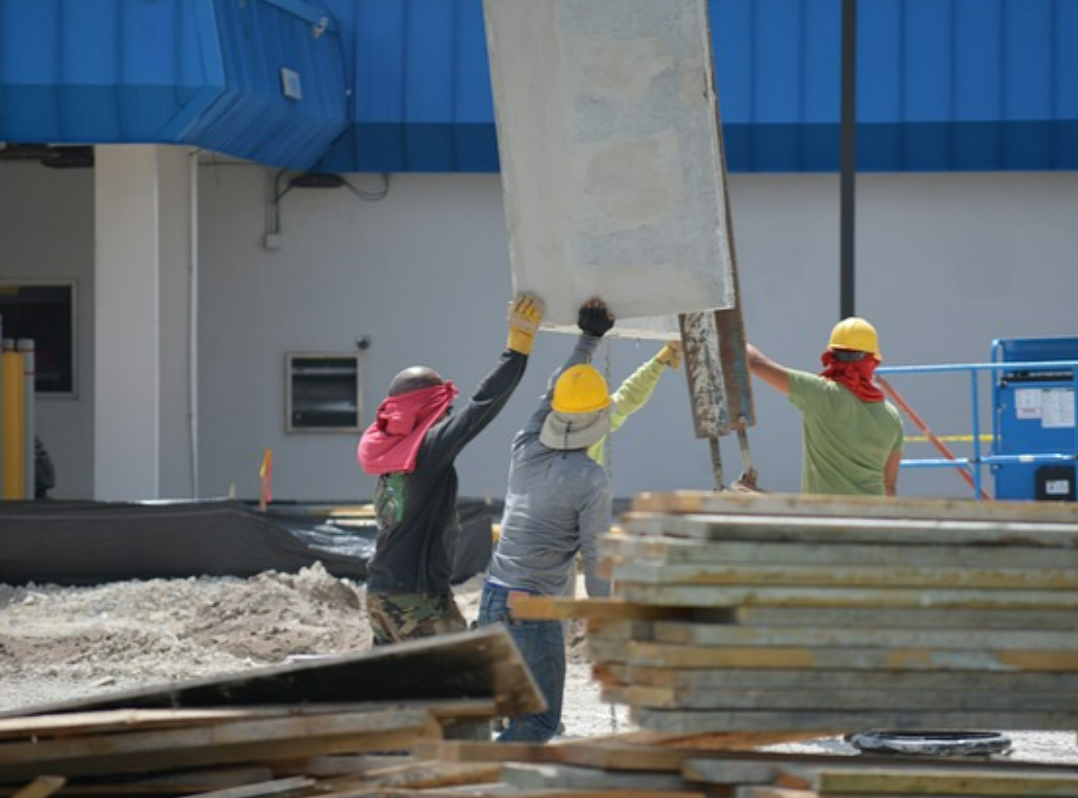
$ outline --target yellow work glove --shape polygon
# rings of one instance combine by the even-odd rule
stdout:
[[[668,341],[656,356],[656,359],[661,363],[672,369],[678,369],[681,361],[681,341]]]
[[[545,303],[539,297],[528,293],[518,293],[510,304],[508,313],[509,329],[507,348],[525,355],[531,354],[534,337],[538,330],[541,322]]]

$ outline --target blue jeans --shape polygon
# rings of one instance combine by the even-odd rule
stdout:
[[[556,734],[560,724],[566,671],[566,656],[562,622],[522,620],[511,618],[508,607],[509,589],[486,583],[481,596],[478,620],[480,627],[502,623],[513,639],[548,705],[548,709],[544,712],[512,718],[508,726],[497,738],[497,742],[547,742]]]

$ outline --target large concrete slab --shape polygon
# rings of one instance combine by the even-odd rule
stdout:
[[[618,319],[615,335],[665,338],[677,334],[676,313],[734,306],[733,256],[728,227],[725,178],[706,0],[484,0],[511,263],[515,289],[536,291],[547,301],[547,326],[575,328],[576,311],[583,299],[602,295]]]

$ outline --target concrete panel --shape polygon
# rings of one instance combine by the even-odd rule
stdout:
[[[484,5],[496,112],[505,209],[514,287],[538,292],[547,301],[547,324],[574,327],[577,308],[588,296],[602,295],[620,321],[614,334],[635,337],[666,337],[675,327],[661,316],[733,305],[731,249],[725,215],[725,179],[705,0],[487,0]]]

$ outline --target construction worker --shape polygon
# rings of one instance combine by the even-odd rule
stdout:
[[[802,412],[803,451],[802,492],[806,494],[895,496],[904,438],[901,420],[896,409],[873,382],[873,374],[881,359],[876,329],[864,318],[850,317],[838,323],[832,330],[827,349],[820,358],[825,369],[818,375],[787,368],[769,359],[751,344],[747,344],[748,365],[753,375],[784,394]]]
[[[666,343],[656,355],[641,365],[628,377],[624,380],[612,396],[611,415],[611,433],[620,428],[632,414],[638,411],[648,402],[662,375],[668,369],[678,370],[681,359],[681,341],[673,340]],[[608,436],[604,436],[601,440],[588,449],[588,454],[597,462],[605,467],[608,463]]]
[[[41,438],[35,434],[34,442],[35,446],[35,479],[34,483],[35,499],[49,499],[49,490],[55,487],[56,482],[53,462]]]
[[[378,527],[375,551],[368,564],[366,605],[376,646],[467,629],[452,592],[450,581],[460,527],[457,509],[458,480],[454,459],[500,412],[522,378],[542,318],[543,302],[536,296],[521,293],[510,303],[508,344],[494,368],[479,385],[473,396],[454,413],[452,405],[458,392],[453,383],[426,366],[406,368],[394,377],[376,418],[360,439],[357,458],[365,473],[378,475],[374,504]]]
[[[559,730],[566,669],[566,656],[562,622],[513,619],[508,605],[514,595],[564,595],[571,580],[575,580],[577,552],[583,555],[586,591],[590,597],[609,596],[610,583],[598,575],[598,541],[611,528],[612,498],[607,471],[588,455],[588,450],[609,432],[611,399],[603,375],[588,363],[602,336],[613,326],[614,320],[600,300],[592,300],[581,307],[577,322],[583,332],[567,362],[552,375],[538,408],[514,439],[501,529],[480,599],[479,626],[503,623],[509,631],[549,705],[546,711],[510,719],[497,741],[547,742]]]

